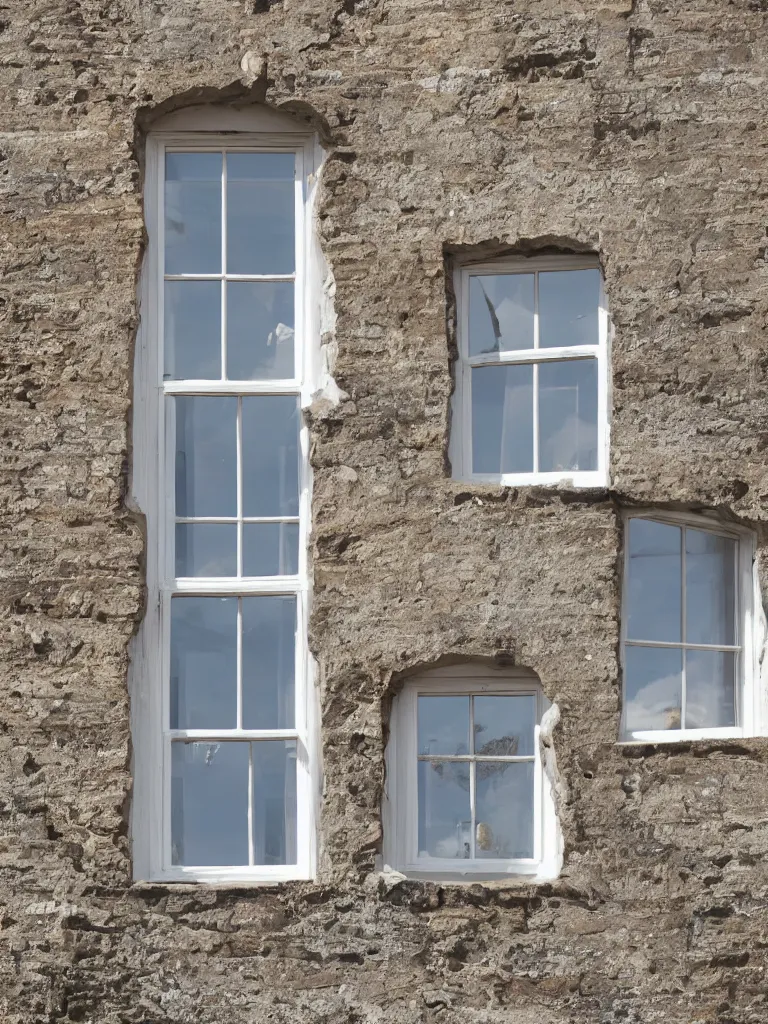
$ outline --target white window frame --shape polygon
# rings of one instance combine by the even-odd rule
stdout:
[[[751,530],[701,514],[651,510],[626,510],[623,514],[624,550],[623,554],[620,662],[622,686],[620,744],[654,743],[665,744],[696,740],[716,740],[744,738],[765,735],[766,715],[766,695],[760,684],[760,649],[764,640],[764,621],[761,615],[762,604],[756,569],[756,536]],[[625,723],[625,654],[627,645],[629,568],[628,525],[633,518],[694,529],[733,539],[737,542],[736,569],[735,621],[737,630],[737,645],[710,645],[631,640],[631,645],[673,649],[732,650],[738,655],[736,688],[738,725],[731,727],[718,727],[691,729],[627,731]]]
[[[178,882],[273,882],[314,877],[316,866],[316,826],[319,791],[318,715],[313,663],[306,640],[310,606],[310,567],[308,563],[312,481],[309,460],[309,431],[304,417],[300,431],[299,564],[296,576],[253,578],[174,578],[174,459],[172,431],[164,427],[164,406],[168,395],[296,395],[302,411],[309,406],[320,367],[320,305],[322,293],[322,263],[312,225],[317,180],[324,155],[315,135],[270,112],[201,110],[173,115],[146,140],[145,213],[149,242],[139,284],[141,323],[137,339],[134,380],[132,501],[146,517],[147,549],[147,605],[144,621],[133,645],[130,677],[134,775],[131,827],[135,880]],[[163,380],[164,224],[163,219],[165,151],[171,150],[289,152],[296,156],[295,218],[296,234],[296,275],[281,275],[295,280],[295,378],[266,381]],[[170,602],[174,595],[296,595],[296,720],[294,729],[169,730]],[[283,739],[297,742],[297,863],[292,865],[181,866],[171,864],[171,738],[220,741]],[[277,279],[272,274],[247,277]]]
[[[524,669],[497,668],[467,664],[430,670],[406,682],[393,701],[386,755],[386,782],[382,806],[384,834],[383,857],[385,870],[394,870],[413,878],[468,882],[519,877],[528,881],[545,881],[557,877],[562,859],[562,845],[550,779],[542,766],[541,720],[549,705],[536,674]],[[418,857],[417,716],[419,695],[509,695],[531,694],[537,697],[537,721],[534,739],[534,857],[529,859],[457,859]],[[527,761],[531,758],[521,757],[508,759]]]
[[[601,265],[598,257],[589,255],[515,257],[456,267],[454,275],[458,356],[455,362],[455,389],[452,404],[452,424],[449,453],[454,478],[465,481],[513,486],[537,484],[579,487],[604,487],[608,485],[610,425],[609,420],[610,400],[609,373],[611,326]],[[532,364],[534,368],[533,417],[534,471],[523,473],[484,474],[472,472],[472,435],[471,370],[480,366]],[[598,436],[598,464],[596,470],[540,472],[535,468],[538,458],[538,412],[537,367],[543,362],[596,358],[598,386],[597,426]],[[534,316],[534,348],[469,355],[469,287],[471,277],[535,273],[536,310]],[[539,349],[538,272],[599,269],[601,283],[598,316],[598,344]]]

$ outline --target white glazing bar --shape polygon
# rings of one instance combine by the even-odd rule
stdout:
[[[539,437],[540,433],[539,422],[539,380],[538,363],[534,361],[532,371],[533,432],[533,472],[538,474],[539,466]],[[538,352],[540,340],[539,305],[539,274],[537,271],[534,275],[534,349]]]
[[[242,397],[238,397],[236,427],[236,484],[237,492],[236,496],[237,528],[237,577],[243,577],[243,527],[242,522],[243,500],[243,476],[242,453]]]
[[[243,661],[242,656],[242,635],[243,629],[242,606],[242,598],[238,596],[237,605],[236,660],[236,725],[238,730],[242,730],[242,712],[243,696],[242,665]]]
[[[239,520],[237,516],[231,517],[181,517],[177,516],[174,521],[179,524],[235,524],[241,521],[248,524],[277,523],[295,524],[300,521],[299,516],[257,517],[250,517],[244,516]]]
[[[272,395],[296,395],[298,388],[298,382],[293,379],[265,381],[240,381],[236,382],[217,380],[205,379],[202,380],[163,381],[162,388],[164,394],[181,395],[230,395],[234,396],[255,394]]]
[[[624,642],[626,646],[691,650],[730,652],[738,652],[742,650],[742,647],[738,645],[716,645],[689,643],[683,643],[664,641],[654,641],[632,640],[627,639]]]
[[[470,777],[469,781],[471,826],[470,835],[470,858],[474,861],[476,854],[476,780],[475,747],[474,706],[474,696],[470,696],[469,700],[470,706],[470,751],[473,756],[470,762]]]
[[[686,680],[687,658],[685,646],[686,642],[686,619],[687,615],[686,572],[686,528],[684,525],[681,530],[681,588],[682,592],[681,609],[682,668],[681,679],[681,709],[680,728],[685,730],[686,704]]]
[[[254,866],[254,861],[253,807],[254,790],[253,777],[253,746],[249,742],[248,786],[248,809],[247,809],[248,833],[249,866]]]
[[[300,740],[298,729],[276,729],[268,730],[234,729],[229,730],[215,729],[211,730],[203,729],[172,729],[167,731],[167,736],[173,740],[231,742],[247,740],[254,742],[276,740]]]
[[[293,576],[271,576],[238,578],[234,577],[181,577],[174,580],[173,585],[162,589],[174,595],[183,594],[201,596],[221,595],[234,596],[249,594],[269,595],[274,594],[296,594],[300,588],[300,580],[297,574]]]
[[[494,756],[476,755],[472,756],[466,755],[448,755],[421,754],[417,755],[417,760],[431,762],[438,761],[445,762],[468,763],[472,761],[493,763],[502,762],[516,763],[525,762],[531,762],[535,761],[535,755],[502,755]]]
[[[227,343],[226,274],[227,232],[227,155],[225,150],[222,154],[221,213],[222,220],[221,231],[221,265],[222,271],[221,282],[221,380],[227,379]]]
[[[275,275],[253,274],[207,273],[181,273],[177,274],[165,274],[165,281],[219,281],[224,279],[233,281],[252,282],[292,283],[295,279],[295,274],[283,274]]]
[[[499,364],[544,362],[568,359],[599,359],[601,349],[599,345],[583,345],[581,346],[566,346],[547,348],[535,348],[485,353],[469,356],[465,359],[469,366],[476,367]]]

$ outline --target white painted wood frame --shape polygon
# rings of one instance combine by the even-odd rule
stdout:
[[[136,345],[133,417],[133,472],[131,501],[146,517],[147,606],[144,621],[132,646],[130,675],[134,787],[131,820],[134,877],[139,880],[266,883],[314,876],[316,857],[316,819],[320,785],[319,768],[318,717],[313,664],[307,645],[307,624],[310,608],[310,567],[308,563],[312,480],[309,462],[309,432],[304,421],[300,431],[299,517],[299,562],[297,575],[256,578],[174,578],[173,431],[166,429],[164,406],[168,395],[225,395],[239,397],[250,395],[296,395],[302,410],[309,406],[320,368],[320,303],[322,291],[322,267],[313,233],[312,212],[323,152],[313,134],[270,112],[231,111],[222,113],[203,109],[173,115],[146,142],[145,214],[149,242],[139,287],[141,323]],[[295,274],[278,278],[295,280],[295,377],[268,381],[163,380],[164,186],[166,151],[292,152],[296,159],[295,194],[296,257]],[[295,594],[297,606],[295,701],[295,729],[171,730],[169,726],[170,598],[183,594],[241,596]],[[286,739],[297,743],[297,863],[288,865],[182,866],[171,864],[170,829],[170,740],[184,738],[216,741]],[[226,224],[226,193],[223,189],[222,231]],[[269,275],[247,275],[246,280],[279,279]],[[226,347],[226,334],[222,329],[222,349]]]
[[[719,740],[766,735],[766,694],[760,682],[760,654],[765,638],[765,626],[756,567],[756,538],[752,531],[737,524],[724,522],[704,514],[649,510],[627,511],[623,515],[624,538],[621,637],[622,707],[620,729],[620,743],[673,743],[685,741],[710,739]],[[734,620],[736,625],[736,645],[644,641],[627,637],[628,620],[629,555],[628,528],[631,519],[646,519],[654,522],[704,531],[736,541],[735,592]],[[625,721],[626,700],[624,690],[626,651],[628,645],[656,648],[689,649],[734,652],[737,658],[735,686],[736,712],[736,725],[731,727],[628,731]],[[684,707],[685,695],[685,660],[683,660],[682,697]],[[681,585],[685,594],[685,567],[683,561]]]
[[[538,485],[579,487],[607,487],[609,478],[610,412],[610,364],[611,326],[602,271],[598,312],[598,344],[544,348],[539,347],[539,324],[538,297],[534,316],[534,348],[469,355],[469,288],[471,277],[516,274],[535,274],[535,289],[538,296],[538,272],[601,269],[598,257],[589,255],[558,256],[522,256],[457,266],[454,275],[458,356],[455,367],[455,387],[452,403],[451,430],[449,453],[453,478],[470,482],[491,483],[503,486]],[[533,472],[492,474],[472,472],[472,410],[471,381],[473,368],[494,365],[506,366],[530,363],[534,367],[533,394]],[[538,471],[538,366],[545,362],[592,359],[597,361],[597,469],[588,471]]]
[[[559,874],[561,846],[551,783],[543,769],[540,733],[542,716],[550,705],[535,674],[525,669],[492,667],[476,663],[465,663],[427,671],[406,682],[393,701],[386,757],[386,782],[383,803],[384,846],[383,857],[385,870],[395,870],[410,877],[446,881],[471,882],[519,877],[529,881],[551,880]],[[537,710],[533,756],[478,758],[490,761],[532,761],[534,766],[532,794],[534,857],[524,859],[458,858],[419,857],[418,845],[418,700],[419,696],[449,696],[534,695]],[[435,755],[436,760],[446,760],[445,756]],[[453,759],[467,761],[469,756]]]

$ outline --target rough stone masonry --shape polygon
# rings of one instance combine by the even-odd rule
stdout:
[[[761,0],[0,0],[2,281],[2,607],[0,647],[0,1019],[8,1024],[540,1024],[654,1024],[764,1024],[768,1019],[768,740],[617,747],[620,695],[617,660],[621,507],[706,508],[750,526],[768,544],[768,183],[768,4]],[[130,643],[144,612],[144,522],[129,504],[132,353],[138,319],[136,279],[143,253],[142,171],[145,134],[158,113],[201,102],[259,102],[310,120],[328,149],[316,226],[335,284],[335,378],[347,398],[312,418],[314,611],[310,642],[320,670],[324,775],[318,880],[263,888],[133,884],[129,827],[132,776],[127,679]],[[615,329],[612,362],[611,490],[471,487],[451,480],[446,460],[454,342],[447,279],[452,257],[468,245],[529,252],[548,247],[600,253]],[[562,875],[555,883],[457,886],[391,879],[377,873],[386,722],[390,698],[403,674],[446,657],[500,655],[534,669],[562,715],[553,737],[561,777],[558,801],[566,852]]]

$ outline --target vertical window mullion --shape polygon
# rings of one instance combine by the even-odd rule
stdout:
[[[681,688],[681,711],[680,730],[685,729],[686,706],[686,685],[687,651],[685,644],[687,640],[686,629],[687,607],[686,566],[686,528],[684,525],[681,530],[681,636],[683,645],[681,649],[682,657]]]
[[[533,429],[532,433],[533,441],[533,473],[539,473],[539,435],[540,431],[539,422],[539,363],[535,361],[532,367],[532,379]],[[538,351],[540,338],[539,295],[539,271],[534,273],[534,349]]]
[[[227,153],[225,149],[222,154],[222,180],[221,213],[222,218],[221,235],[222,250],[221,255],[221,270],[222,274],[221,287],[221,380],[227,379],[228,375],[227,368],[227,242]]]
[[[242,605],[243,596],[238,596],[237,601],[236,650],[236,724],[238,729],[242,729],[242,706],[243,689],[242,666],[243,662],[242,653],[242,638],[243,628]]]
[[[476,773],[475,748],[474,707],[474,696],[470,695],[469,699],[470,707],[469,725],[470,731],[470,741],[469,746],[471,758],[469,765],[470,823],[470,858],[474,861],[476,854]]]
[[[236,438],[236,504],[237,526],[237,577],[242,579],[243,573],[243,477],[242,432],[242,408],[243,398],[241,394],[237,399]]]

